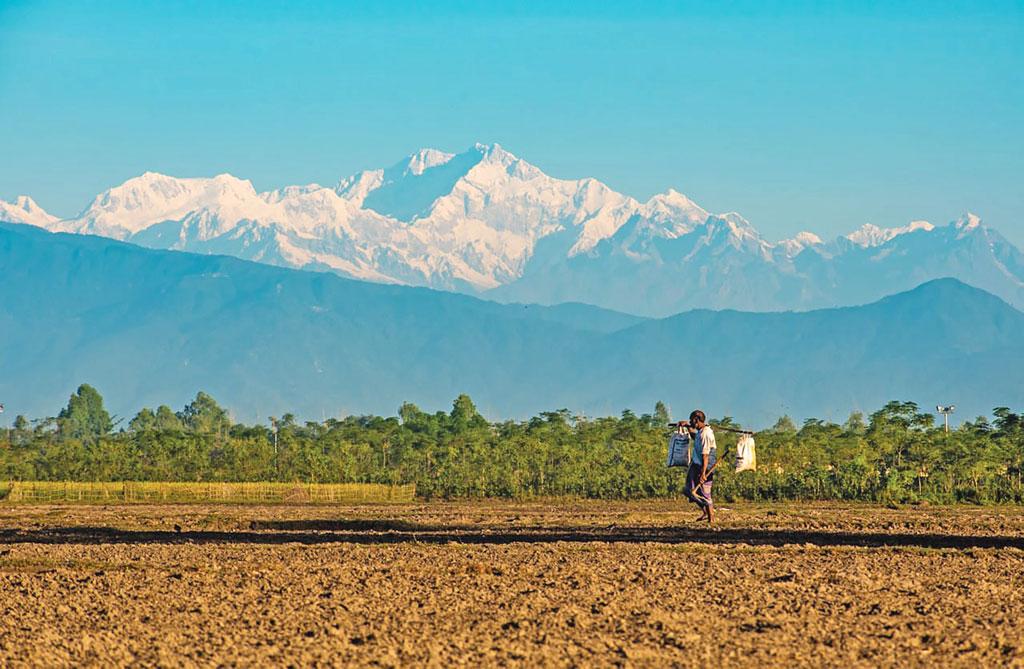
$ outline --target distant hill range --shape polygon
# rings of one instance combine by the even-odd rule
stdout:
[[[446,408],[457,393],[468,392],[489,418],[518,417],[563,407],[590,415],[651,410],[656,400],[665,400],[680,416],[696,405],[716,416],[731,414],[746,423],[762,427],[782,414],[843,420],[852,409],[873,410],[891,398],[958,405],[959,415],[971,417],[999,405],[1024,406],[1024,315],[997,297],[952,279],[937,280],[868,305],[797,313],[751,313],[698,310],[654,321],[578,304],[549,307],[500,304],[452,293],[345,279],[332,274],[298,271],[225,257],[153,250],[94,236],[50,233],[28,225],[0,224],[0,398],[10,414],[53,415],[81,381],[97,386],[115,411],[127,417],[143,406],[181,405],[203,389],[231,408],[237,420],[254,421],[290,410],[307,419],[366,412],[393,414],[406,399],[428,410]]]
[[[458,155],[424,148],[389,168],[363,171],[327,188],[314,184],[258,193],[250,182],[225,174],[210,178],[178,178],[148,172],[102,193],[76,217],[60,221],[26,196],[0,204],[0,220],[33,224],[50,230],[100,235],[155,248],[228,255],[279,266],[325,271],[363,280],[457,291],[501,301],[547,304],[579,302],[657,318],[698,307],[755,311],[798,310],[866,303],[936,278],[955,277],[1024,309],[1024,253],[970,213],[943,227],[918,220],[900,228],[882,229],[869,224],[848,235],[824,241],[809,231],[779,242],[768,242],[738,213],[711,214],[674,189],[642,202],[616,192],[596,179],[556,180],[498,145],[479,144]]]

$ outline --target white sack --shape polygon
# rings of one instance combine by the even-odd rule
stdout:
[[[756,457],[755,442],[752,436],[748,435],[743,435],[739,440],[737,444],[737,452],[735,466],[735,471],[740,472],[748,470],[756,470]]]
[[[668,446],[668,454],[667,467],[689,467],[690,443],[690,439],[688,433],[681,433],[675,432],[669,437]]]

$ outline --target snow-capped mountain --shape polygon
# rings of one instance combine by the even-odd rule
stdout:
[[[22,195],[16,198],[14,202],[7,202],[0,199],[0,220],[17,223],[31,224],[42,227],[50,226],[56,223],[59,219],[43,210],[30,196]]]
[[[870,223],[864,225],[856,231],[844,237],[864,248],[878,246],[883,244],[900,235],[920,230],[931,232],[935,227],[927,221],[914,221],[903,227],[883,229]]]
[[[565,250],[584,251],[615,230],[641,205],[593,179],[556,180],[496,145],[478,145],[459,155],[424,149],[388,169],[366,171],[342,180],[337,187],[295,186],[258,194],[250,183],[225,174],[209,179],[181,179],[147,172],[101,194],[77,218],[61,221],[27,221],[51,230],[101,235],[158,248],[225,254],[285,266],[333,271],[356,278],[475,292],[487,290],[517,279],[539,240],[559,232],[570,232]]]
[[[312,184],[258,193],[250,182],[225,174],[210,178],[177,178],[148,172],[100,194],[78,217],[59,221],[23,195],[13,204],[0,202],[0,219],[61,231],[105,236],[156,248],[223,254],[282,266],[328,271],[359,279],[484,294],[498,300],[543,303],[579,301],[638,314],[660,316],[695,307],[779,310],[865,303],[939,277],[952,276],[996,294],[1019,307],[1024,305],[1024,260],[1020,251],[972,214],[944,227],[917,220],[904,227],[883,229],[869,224],[850,234],[827,242],[808,231],[778,242],[767,241],[739,213],[711,214],[674,189],[641,203],[591,178],[571,180],[553,178],[499,146],[479,144],[459,154],[424,148],[389,168],[363,171],[328,187]]]
[[[863,304],[931,279],[951,276],[996,294],[1017,307],[1024,307],[1024,255],[999,233],[982,225],[972,213],[946,226],[878,230],[868,244],[857,232],[825,243],[811,233],[801,233],[794,238],[771,244],[737,214],[710,215],[705,222],[678,236],[660,236],[647,233],[644,220],[636,216],[591,251],[546,268],[527,267],[521,279],[488,293],[495,298],[511,301],[551,303],[577,301],[647,315],[671,314],[695,308],[780,311]]]

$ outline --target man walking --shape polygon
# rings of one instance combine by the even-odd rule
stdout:
[[[715,435],[712,429],[706,422],[706,416],[702,410],[694,410],[690,415],[689,421],[686,426],[691,436],[691,457],[685,485],[685,495],[702,510],[701,520],[705,520],[713,525],[714,515],[712,496],[712,486],[717,459]]]

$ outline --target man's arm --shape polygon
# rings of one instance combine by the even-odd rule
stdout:
[[[704,473],[705,477],[707,477],[714,473],[714,472],[717,468],[718,464],[722,461],[719,458],[712,467]]]
[[[704,427],[700,432],[700,439],[702,451],[702,470],[699,481],[702,485],[706,481],[709,473],[707,470],[708,461],[714,441],[713,433],[709,427]]]
[[[698,480],[700,485],[706,481],[707,471],[708,449],[705,441],[706,427],[697,431],[696,438],[701,449],[701,473]]]

